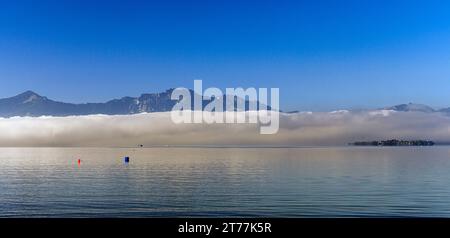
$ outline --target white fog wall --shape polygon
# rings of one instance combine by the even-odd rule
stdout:
[[[135,146],[142,144],[147,146],[158,145],[286,145],[305,146],[328,145],[342,145],[359,140],[376,140],[396,138],[401,139],[425,139],[450,142],[450,117],[439,113],[403,112],[385,111],[350,112],[345,111],[312,113],[280,114],[280,129],[277,134],[269,135],[259,135],[259,127],[255,124],[176,124],[172,122],[170,112],[152,113],[114,116],[98,115],[62,117],[40,117],[36,118],[28,117],[0,118],[0,147],[28,146]]]

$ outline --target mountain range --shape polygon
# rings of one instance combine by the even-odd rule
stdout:
[[[161,112],[170,111],[178,101],[171,100],[171,96],[173,89],[169,89],[164,92],[158,93],[149,93],[143,94],[138,97],[125,97],[108,101],[104,103],[91,103],[77,104],[54,101],[38,94],[32,91],[27,91],[16,96],[8,98],[0,99],[0,117],[29,116],[35,117],[38,116],[60,116],[83,115],[99,114],[112,115],[121,115],[134,114],[146,112]],[[380,109],[407,112],[422,112],[426,113],[441,112],[450,114],[450,108],[446,108],[438,110],[423,104],[408,103],[382,108]],[[243,102],[245,106],[245,110],[249,110],[249,101],[239,98],[235,98],[234,102],[238,101]],[[203,100],[203,106],[205,106],[212,100]],[[223,95],[224,105],[226,109],[226,99],[227,95]],[[190,89],[191,99],[195,93]],[[289,113],[296,113],[296,110]]]
[[[430,113],[437,112],[450,113],[450,108],[445,108],[437,110],[429,106],[422,104],[409,103],[407,104],[403,104],[397,105],[390,107],[384,108],[385,110],[389,110],[407,112],[419,112]]]
[[[161,112],[170,111],[177,102],[176,100],[171,100],[171,96],[173,89],[169,89],[164,92],[158,93],[151,93],[143,94],[138,97],[125,97],[108,101],[104,103],[91,103],[77,104],[54,101],[38,94],[32,91],[27,91],[16,96],[8,98],[0,99],[0,117],[29,116],[33,117],[42,116],[61,116],[84,115],[98,114],[113,115],[121,115],[134,114],[146,112]],[[250,106],[250,101],[239,98],[235,98],[233,103],[243,103],[247,111]],[[227,106],[226,101],[227,95],[223,95],[224,109]],[[203,100],[203,107],[212,101],[213,100]],[[190,90],[192,100],[195,92]],[[193,101],[190,106],[193,108]]]

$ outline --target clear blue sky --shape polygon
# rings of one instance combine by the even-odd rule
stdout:
[[[281,107],[285,110],[327,110],[345,108],[376,107],[409,102],[425,103],[437,107],[450,106],[450,1],[292,1],[164,1],[63,1],[0,1],[0,97],[11,96],[29,89],[56,100],[72,102],[99,102],[124,96],[137,96],[144,92],[155,92],[178,86],[193,87],[193,79],[203,79],[205,86],[230,87],[280,87]]]

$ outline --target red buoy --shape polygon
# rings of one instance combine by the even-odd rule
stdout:
[[[80,166],[81,162],[81,159],[78,159],[78,163]]]

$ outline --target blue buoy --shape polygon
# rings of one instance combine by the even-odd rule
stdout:
[[[124,161],[125,163],[129,163],[130,158],[128,157],[124,157]]]

